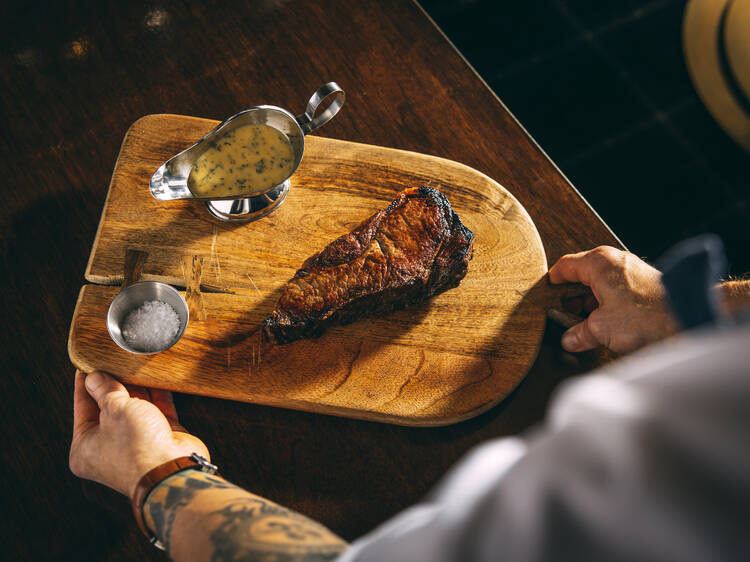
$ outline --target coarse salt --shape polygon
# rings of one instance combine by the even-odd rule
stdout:
[[[136,350],[146,352],[153,352],[165,349],[172,343],[181,326],[180,318],[171,305],[162,301],[154,300],[145,302],[139,307],[134,309],[127,314],[122,324],[121,331],[125,340],[130,347]]]

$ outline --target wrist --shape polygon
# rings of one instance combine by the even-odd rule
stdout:
[[[750,281],[746,280],[738,280],[734,281],[729,281],[719,284],[717,288],[721,310],[724,314],[733,315],[737,313],[744,308],[750,307]]]
[[[144,505],[151,493],[162,483],[169,480],[176,475],[185,471],[197,470],[211,474],[216,474],[218,469],[205,458],[195,452],[188,456],[182,456],[168,461],[150,470],[138,481],[131,499],[133,514],[138,526],[151,543],[161,550],[165,550],[165,543],[160,542],[148,526],[144,518]]]
[[[164,451],[141,456],[135,459],[127,488],[128,492],[127,495],[132,501],[139,483],[147,474],[158,467],[176,459],[187,456],[184,451],[172,451],[168,452]]]

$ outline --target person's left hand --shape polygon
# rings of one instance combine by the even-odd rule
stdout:
[[[141,477],[150,470],[172,459],[196,453],[210,459],[208,450],[201,440],[187,432],[179,423],[171,394],[167,391],[134,387],[126,387],[110,376],[97,371],[87,376],[77,370],[75,380],[74,409],[74,426],[69,461],[71,471],[77,476],[99,482],[131,497]]]
[[[634,255],[608,246],[601,246],[591,250],[561,257],[549,270],[549,281],[554,284],[567,282],[582,283],[590,287],[593,295],[577,303],[578,309],[570,312],[590,312],[589,316],[583,321],[569,329],[563,334],[561,344],[566,351],[575,352],[590,350],[602,345],[617,353],[627,353],[675,334],[679,327],[667,303],[666,292],[661,280],[661,272]]]

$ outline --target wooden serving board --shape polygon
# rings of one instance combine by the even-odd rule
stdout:
[[[227,224],[210,217],[203,203],[195,200],[159,202],[148,193],[149,176],[164,161],[216,126],[216,121],[173,115],[150,115],[139,120],[127,131],[114,172],[85,277],[89,283],[80,292],[69,336],[69,354],[75,366],[87,372],[98,368],[111,373],[126,383],[336,415],[407,425],[446,425],[477,415],[501,401],[519,383],[537,356],[545,325],[545,304],[533,295],[542,293],[547,266],[541,240],[528,214],[513,196],[492,179],[460,163],[416,153],[311,136],[306,137],[306,151],[286,201],[268,217],[248,224]],[[305,259],[392,201],[401,189],[426,184],[442,190],[465,225],[475,233],[474,257],[461,284],[418,307],[333,328],[319,338],[276,347],[260,340],[259,324],[272,311],[283,286]],[[202,261],[201,292],[190,290],[191,319],[182,339],[169,350],[152,356],[137,356],[121,350],[107,335],[106,311],[123,278],[123,262],[128,249],[148,252],[141,277],[186,287],[191,255]]]

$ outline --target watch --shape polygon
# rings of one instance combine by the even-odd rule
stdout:
[[[148,539],[150,543],[160,550],[165,550],[165,545],[158,540],[146,527],[143,517],[143,507],[149,494],[156,486],[169,477],[179,472],[190,469],[196,469],[211,474],[217,474],[218,468],[202,456],[193,452],[190,456],[176,458],[156,467],[148,472],[139,480],[132,498],[132,506],[134,517],[139,527]]]

